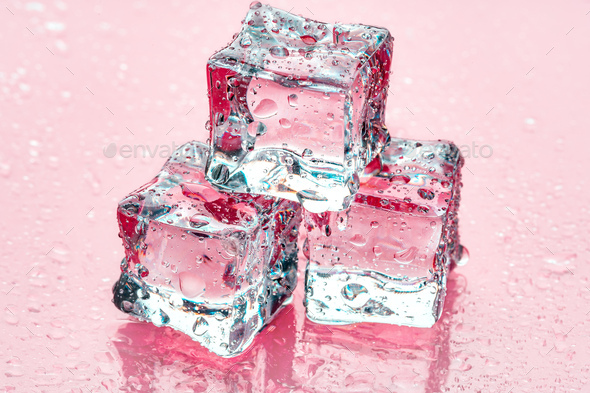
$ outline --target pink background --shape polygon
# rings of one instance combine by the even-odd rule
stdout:
[[[301,280],[294,300],[255,343],[249,353],[229,361],[215,357],[183,335],[129,319],[111,304],[111,288],[118,275],[123,252],[115,218],[116,203],[128,192],[149,180],[160,169],[169,145],[207,137],[204,127],[207,110],[205,63],[209,55],[227,42],[238,29],[250,2],[64,1],[3,2],[0,12],[0,177],[2,210],[0,276],[0,391],[37,392],[171,391],[186,392],[238,391],[515,392],[590,391],[590,300],[588,164],[590,84],[590,1],[519,2],[425,1],[275,1],[275,6],[324,21],[359,22],[387,27],[395,37],[393,77],[386,118],[392,135],[422,139],[446,138],[462,146],[466,159],[461,217],[462,242],[472,252],[469,265],[456,269],[449,283],[451,294],[442,320],[433,329],[423,330],[380,325],[325,327],[304,320]],[[123,158],[118,150],[123,144],[159,147],[156,156]]]

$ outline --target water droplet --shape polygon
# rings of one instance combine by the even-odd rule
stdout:
[[[261,2],[256,1],[252,1],[250,5],[250,9],[257,9],[262,7],[262,6]]]
[[[303,42],[307,45],[314,45],[317,41],[313,36],[307,35],[305,35],[300,37]]]
[[[277,114],[278,110],[278,106],[276,102],[270,99],[263,99],[257,106],[252,113],[259,118],[268,118],[273,116]]]
[[[279,120],[280,125],[284,128],[289,128],[291,127],[291,123],[288,119],[284,118],[283,118]]]
[[[270,48],[270,54],[274,57],[279,59],[283,59],[289,57],[289,53],[288,49],[282,46],[274,46]]]
[[[456,266],[464,266],[468,263],[470,256],[468,249],[462,245],[460,245],[460,254],[459,252],[460,257],[456,264],[458,265]]]
[[[349,242],[355,246],[363,246],[365,245],[367,241],[366,237],[360,234],[356,234],[351,238],[350,238]]]
[[[435,193],[431,190],[423,188],[419,188],[421,189],[418,189],[418,195],[422,198],[428,200],[430,200],[434,199],[435,195]]]
[[[160,319],[159,323],[163,325],[167,324],[170,322],[170,318],[164,311],[160,309],[159,313]]]
[[[241,38],[240,42],[240,46],[244,47],[242,48],[246,48],[252,45],[252,40],[250,36],[249,35],[245,35],[245,36]]]
[[[274,280],[279,279],[282,275],[283,271],[283,267],[280,261],[277,261],[274,266],[273,266],[269,272],[269,278]]]
[[[406,264],[411,262],[415,259],[417,252],[418,251],[416,247],[412,246],[410,248],[396,252],[394,255],[395,260],[399,262],[399,263]]]
[[[343,287],[341,291],[342,296],[347,300],[350,301],[354,300],[359,295],[364,293],[368,293],[368,290],[362,285],[356,283],[352,283]]]
[[[263,123],[262,122],[254,121],[248,125],[248,134],[253,137],[257,137],[266,134],[267,130],[267,126]]]
[[[206,289],[206,284],[202,277],[195,273],[186,271],[179,274],[179,286],[180,290],[185,297],[190,298],[194,298],[204,293]]]
[[[209,223],[208,221],[203,218],[205,217],[199,214],[198,214],[193,216],[192,216],[189,221],[190,225],[195,228],[199,228],[210,224]]]
[[[207,332],[209,325],[208,323],[203,317],[199,316],[196,320],[193,326],[193,333],[198,336],[201,336]]]
[[[383,251],[382,247],[378,245],[377,245],[373,247],[373,251],[376,257],[378,257],[382,255]]]
[[[218,312],[214,314],[215,319],[219,321],[223,320],[227,317],[226,316],[225,314],[221,312]]]
[[[372,221],[370,225],[371,225],[372,228],[378,228],[380,225],[378,221]]]
[[[297,107],[298,105],[298,97],[296,94],[292,94],[288,96],[288,102],[291,107]]]
[[[144,266],[140,264],[137,265],[137,270],[140,276],[141,277],[143,278],[148,276],[149,274],[149,270]]]
[[[307,148],[303,151],[302,156],[303,157],[309,157],[313,156],[313,151],[311,149]]]
[[[210,176],[212,181],[219,184],[224,184],[227,180],[229,176],[229,170],[226,165],[220,164],[219,164],[210,171]]]

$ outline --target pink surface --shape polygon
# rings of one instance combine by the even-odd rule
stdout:
[[[392,135],[417,139],[447,138],[463,146],[466,159],[461,217],[462,242],[472,252],[469,265],[456,269],[449,284],[451,292],[442,320],[430,331],[373,324],[328,328],[304,320],[301,280],[294,300],[256,341],[249,353],[229,361],[215,357],[181,334],[131,320],[111,304],[111,287],[118,275],[123,251],[116,229],[115,204],[128,192],[149,180],[158,171],[172,147],[190,139],[204,139],[207,109],[205,62],[211,53],[226,43],[237,30],[250,2],[199,3],[195,2],[7,2],[0,10],[0,179],[2,207],[1,258],[0,390],[26,392],[177,391],[181,392],[252,391],[436,392],[441,391],[545,392],[590,391],[589,186],[584,170],[588,164],[590,81],[589,77],[590,3],[586,1],[539,3],[411,2],[364,1],[358,6],[353,2],[276,2],[272,5],[324,21],[359,22],[387,27],[396,37],[391,91],[386,118]],[[147,145],[155,157],[143,157],[118,149],[123,145]]]

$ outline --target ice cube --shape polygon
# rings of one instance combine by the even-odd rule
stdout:
[[[342,324],[360,322],[380,322],[419,327],[431,327],[441,315],[444,301],[446,280],[450,265],[460,258],[457,211],[460,197],[462,158],[456,146],[448,142],[421,142],[395,139],[366,170],[376,174],[361,177],[361,187],[349,209],[339,212],[311,213],[307,211],[304,215],[308,233],[303,249],[308,261],[306,273],[306,307],[308,317],[315,322],[329,324]]]
[[[297,233],[301,219],[300,204],[267,196],[253,196],[245,194],[225,194],[217,191],[204,179],[204,169],[208,154],[208,145],[196,142],[190,142],[178,148],[155,179],[123,199],[118,206],[118,220],[125,251],[120,280],[113,288],[115,305],[123,311],[158,325],[166,325],[185,333],[216,354],[227,357],[237,355],[249,345],[258,331],[269,321],[289,298],[296,285],[297,273]]]
[[[213,184],[229,190],[277,196],[299,202],[310,211],[340,210],[348,206],[358,188],[358,177],[389,139],[384,123],[384,111],[388,85],[393,39],[387,29],[355,24],[330,24],[315,21],[255,2],[246,16],[242,29],[232,42],[209,59],[207,68],[210,106],[210,140],[213,152],[206,174]]]

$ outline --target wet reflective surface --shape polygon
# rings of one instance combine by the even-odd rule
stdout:
[[[585,172],[590,123],[586,108],[590,100],[587,2],[514,6],[455,1],[435,6],[429,3],[364,2],[362,7],[347,2],[301,3],[276,2],[275,6],[321,20],[360,22],[387,27],[397,39],[386,118],[391,136],[415,139],[453,139],[466,158],[460,214],[461,243],[469,248],[470,262],[452,271],[449,278],[456,295],[449,296],[442,319],[430,330],[367,325],[327,328],[303,319],[301,279],[295,298],[237,364],[213,356],[182,334],[133,321],[113,307],[111,287],[119,275],[123,253],[115,216],[118,201],[156,174],[172,150],[189,140],[207,138],[206,59],[238,29],[247,4],[227,2],[206,10],[203,4],[123,2],[72,3],[39,1],[6,3],[0,11],[0,136],[0,200],[2,204],[0,274],[0,392],[71,392],[264,391],[327,392],[331,391],[424,392],[557,392],[590,390],[590,314],[589,183]]]

